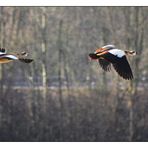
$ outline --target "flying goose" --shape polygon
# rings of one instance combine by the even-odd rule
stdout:
[[[90,52],[89,57],[94,60],[98,60],[98,61],[100,65],[104,71],[109,71],[111,70],[111,66],[112,64],[114,68],[119,75],[123,78],[128,80],[133,79],[133,74],[129,64],[127,60],[126,55],[132,55],[130,56],[136,55],[136,52],[134,51],[130,51],[126,50],[124,51],[120,49],[118,49],[113,45],[107,45],[97,49],[94,53],[91,53]]]
[[[18,60],[25,63],[29,63],[33,61],[33,59],[32,59],[24,58],[29,54],[25,52],[14,54],[7,54],[6,50],[4,48],[0,48],[0,64],[6,63],[16,60]]]

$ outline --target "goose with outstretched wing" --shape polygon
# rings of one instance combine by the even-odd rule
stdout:
[[[136,52],[134,51],[130,51],[126,50],[124,51],[120,49],[115,48],[115,46],[113,45],[107,45],[105,46],[104,46],[96,50],[94,53],[90,53],[89,56],[91,59],[98,60],[98,61],[100,65],[104,71],[109,71],[111,70],[111,66],[112,64],[114,68],[119,75],[123,78],[128,80],[133,79],[133,74],[130,66],[128,61],[126,57],[126,55],[132,55],[130,56],[136,55]]]
[[[33,59],[26,58],[26,56],[29,54],[25,52],[23,52],[15,54],[7,54],[6,50],[4,48],[0,48],[0,64],[12,62],[12,61],[17,60],[25,63],[29,63],[33,61]]]

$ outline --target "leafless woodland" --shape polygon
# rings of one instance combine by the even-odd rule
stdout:
[[[148,141],[148,47],[148,7],[0,7],[0,46],[6,48],[9,53],[27,51],[34,60],[30,65],[19,62],[13,62],[0,65],[0,141],[94,141]],[[128,58],[133,71],[134,77],[133,81],[124,80],[115,73],[113,68],[111,72],[106,73],[102,70],[97,62],[93,62],[88,59],[88,54],[97,48],[107,44],[114,44],[119,48],[125,50],[136,50],[137,56]]]

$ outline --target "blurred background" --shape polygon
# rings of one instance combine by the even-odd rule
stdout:
[[[27,51],[34,60],[34,62],[28,65],[20,62],[15,62],[0,65],[0,141],[148,141],[148,57],[148,35],[148,7],[0,7],[0,47],[6,48],[9,53]],[[106,45],[107,44],[115,44],[117,48],[125,50],[137,50],[137,56],[128,58],[134,74],[134,80],[131,81],[125,80],[118,76],[114,69],[109,73],[103,71],[97,62],[89,60],[88,55],[90,52],[94,52],[96,48]]]

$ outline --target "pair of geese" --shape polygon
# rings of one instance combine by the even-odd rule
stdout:
[[[136,53],[135,51],[131,51],[125,50],[125,51],[118,49],[113,45],[107,45],[97,49],[94,53],[90,53],[89,56],[92,60],[98,60],[99,63],[103,70],[106,71],[106,72],[111,70],[111,66],[112,64],[114,68],[119,75],[123,78],[128,80],[133,79],[133,74],[129,64],[127,60],[126,55],[136,55]],[[23,52],[19,54],[7,54],[6,50],[4,48],[0,48],[0,63],[7,63],[16,60],[18,60],[25,63],[30,63],[34,60],[33,59],[29,59],[25,57],[29,54],[25,52]]]

